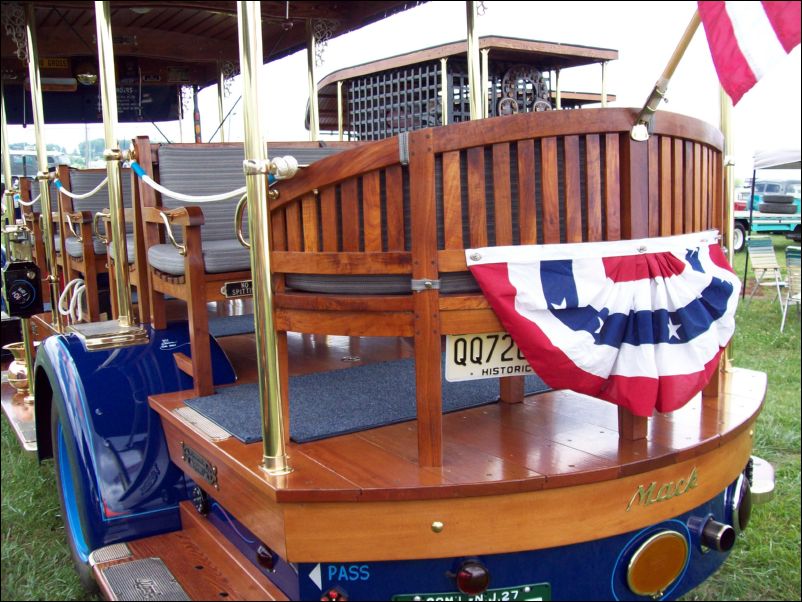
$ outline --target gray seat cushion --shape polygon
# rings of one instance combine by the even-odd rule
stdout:
[[[70,169],[70,178],[71,192],[75,194],[85,194],[96,188],[107,176],[106,171]],[[110,206],[108,186],[104,186],[93,195],[85,199],[72,199],[74,211],[88,211],[93,215]],[[130,169],[124,167],[121,171],[122,201],[125,208],[131,208],[133,196],[131,182]],[[133,223],[126,223],[126,230],[129,234],[133,233]]]
[[[299,291],[326,294],[363,295],[396,294],[409,294],[411,290],[411,280],[409,276],[401,275],[330,275],[308,274],[287,274],[285,281],[288,288]],[[472,293],[480,290],[477,282],[469,272],[441,274],[440,292],[444,294],[455,293]]]
[[[67,252],[71,257],[78,258],[82,258],[83,254],[83,243],[79,242],[77,238],[71,237],[66,239],[65,244]],[[96,237],[93,237],[93,246],[95,255],[106,255],[106,245]]]
[[[243,247],[237,240],[214,240],[202,242],[204,264],[206,273],[220,273],[245,270],[250,270],[250,251]],[[185,274],[184,259],[172,244],[159,244],[148,248],[148,263],[159,271],[176,276]]]
[[[129,265],[133,263],[135,259],[134,236],[133,234],[128,234],[126,237],[126,248],[128,260]],[[109,246],[109,254],[111,258],[116,260],[114,246],[113,244]]]

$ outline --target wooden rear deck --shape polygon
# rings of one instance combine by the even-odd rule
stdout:
[[[486,495],[538,490],[602,481],[644,472],[697,457],[730,441],[750,426],[760,409],[765,385],[764,374],[736,369],[726,376],[725,392],[720,401],[699,396],[679,411],[650,418],[647,439],[633,440],[619,439],[617,408],[613,404],[569,391],[555,391],[529,396],[520,404],[498,403],[443,415],[444,460],[443,467],[422,467],[418,465],[415,420],[303,444],[289,443],[290,461],[295,470],[282,479],[263,479],[260,471],[261,443],[246,445],[233,438],[213,444],[269,486],[276,501],[428,499],[470,495]],[[412,356],[411,342],[405,339],[290,335],[290,375],[347,368],[343,357],[360,356],[364,363]],[[248,359],[255,355],[253,334],[220,339],[240,375],[240,383],[253,382],[256,376]],[[195,394],[185,391],[152,397],[152,405],[170,424],[178,421],[171,412]]]
[[[736,368],[725,374],[719,399],[699,396],[679,411],[649,418],[647,438],[632,441],[618,436],[618,413],[615,405],[566,390],[531,395],[519,404],[498,403],[443,415],[443,466],[429,468],[418,464],[416,420],[308,443],[287,445],[292,473],[274,478],[261,470],[262,444],[244,444],[233,437],[214,443],[172,413],[195,393],[188,391],[152,396],[150,405],[161,415],[172,460],[268,545],[291,562],[369,558],[376,560],[488,553],[562,545],[636,529],[675,516],[716,496],[739,475],[751,453],[753,425],[765,397],[766,377],[761,373]],[[291,334],[289,338],[290,375],[345,367],[341,357],[359,355],[365,361],[382,361],[411,355],[411,343],[408,339],[339,337]],[[240,383],[252,381],[253,334],[220,339],[240,375]],[[638,486],[687,483],[695,471],[700,477],[696,488],[649,505],[637,501]],[[217,469],[217,486],[205,482],[181,456],[184,444],[196,450]],[[579,504],[594,508],[594,519],[582,527],[576,513]],[[452,529],[448,537],[433,538],[432,522],[441,520]],[[387,547],[385,538],[404,532],[401,542]],[[477,517],[491,517],[491,526],[476,527]],[[573,530],[564,529],[567,520],[580,526]],[[346,533],[349,545],[340,545]],[[633,501],[638,511],[628,511]]]

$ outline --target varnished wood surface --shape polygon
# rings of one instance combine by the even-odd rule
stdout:
[[[245,445],[233,438],[217,444],[202,442],[203,452],[230,464],[232,471],[243,469],[252,475],[247,480],[264,484],[269,498],[278,501],[322,501],[347,498],[357,500],[434,499],[473,495],[488,495],[553,488],[597,482],[642,473],[688,460],[715,450],[749,428],[760,410],[767,380],[763,373],[735,369],[726,375],[720,400],[699,396],[677,412],[649,418],[645,438],[629,440],[619,437],[618,411],[615,405],[566,390],[532,395],[519,404],[498,403],[443,415],[443,466],[427,468],[418,464],[417,423],[412,421],[304,444],[289,443],[289,456],[295,472],[278,480],[267,477],[260,471],[261,443]],[[413,348],[409,339],[339,337],[289,334],[289,373],[294,375],[410,356]],[[219,339],[239,373],[241,383],[256,378],[248,360],[254,356],[252,335]],[[156,396],[151,403],[177,433],[186,429],[170,412],[194,394],[189,391]]]
[[[182,530],[128,542],[132,555],[130,559],[99,564],[93,569],[105,598],[115,600],[102,575],[102,571],[112,565],[145,558],[161,558],[191,600],[284,600],[288,599],[267,578],[260,574],[249,560],[231,544],[207,521],[202,518],[188,502],[182,502],[181,509]]]

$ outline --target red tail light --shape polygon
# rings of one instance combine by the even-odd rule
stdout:
[[[488,570],[482,563],[477,560],[468,560],[463,562],[456,574],[456,583],[459,590],[464,593],[470,595],[474,595],[482,593],[487,590],[490,582],[490,575]]]

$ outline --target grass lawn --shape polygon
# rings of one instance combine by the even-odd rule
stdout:
[[[777,491],[774,501],[755,508],[749,527],[737,543],[731,557],[719,573],[702,586],[685,596],[684,600],[801,600],[800,587],[800,319],[793,308],[783,334],[779,333],[780,315],[779,304],[764,292],[747,306],[741,303],[737,316],[737,330],[732,349],[733,363],[737,366],[764,371],[769,374],[769,388],[764,410],[757,423],[754,453],[771,462],[777,471]],[[5,419],[1,419],[2,429],[2,600],[95,600],[83,591],[71,565],[54,485],[52,460],[39,465],[33,457],[23,453]],[[784,249],[790,242],[781,237],[774,237],[778,257],[784,263]],[[745,253],[736,255],[735,267],[738,274],[743,275]]]

